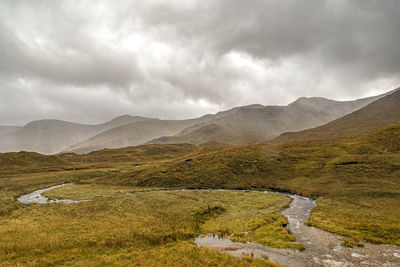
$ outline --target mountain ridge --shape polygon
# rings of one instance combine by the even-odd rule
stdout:
[[[122,115],[104,123],[98,124],[86,124],[50,119],[46,119],[29,122],[24,126],[0,126],[0,135],[2,139],[0,143],[0,152],[32,151],[47,154],[54,154],[62,152],[69,152],[84,153],[105,148],[116,148],[139,145],[148,143],[155,144],[188,143],[196,145],[211,142],[236,145],[241,144],[251,144],[263,142],[276,137],[283,133],[303,130],[319,126],[348,114],[392,92],[392,91],[381,95],[349,101],[338,101],[320,97],[302,97],[285,106],[266,106],[258,104],[236,107],[231,109],[186,120],[164,120],[127,115]]]
[[[302,97],[291,103],[286,106],[270,106],[254,105],[238,107],[228,111],[214,118],[208,122],[190,127],[183,130],[178,134],[174,136],[163,136],[150,141],[149,144],[159,144],[188,143],[197,145],[206,142],[213,141],[231,144],[251,144],[265,141],[276,137],[285,132],[292,131],[299,131],[315,127],[321,125],[350,113],[390,93],[390,92],[381,95],[350,101],[337,101],[320,97]]]
[[[359,134],[365,134],[376,129],[387,127],[400,122],[400,89],[396,89],[389,94],[375,101],[356,111],[323,125],[313,128],[298,132],[288,132],[281,135],[275,139],[275,141],[282,142],[290,142],[299,141],[320,139],[339,138]]]

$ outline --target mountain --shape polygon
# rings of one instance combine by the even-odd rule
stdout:
[[[284,132],[300,130],[315,127],[349,113],[373,101],[382,96],[378,96],[359,100],[342,102],[321,98],[301,98],[287,106],[264,106],[258,104],[234,108],[226,111],[219,112],[213,115],[206,115],[197,119],[185,120],[160,120],[154,119],[128,124],[107,130],[80,143],[74,145],[65,150],[69,152],[84,153],[105,148],[118,148],[143,144],[163,144],[188,143],[197,145],[214,141],[225,144],[248,144],[261,142],[275,137]]]
[[[18,130],[23,127],[15,126],[0,126],[0,138],[3,135],[12,133]]]
[[[314,128],[298,132],[286,133],[283,134],[274,140],[281,142],[300,141],[318,139],[324,139],[337,138],[360,134],[364,134],[372,131],[376,129],[385,127],[400,123],[400,90],[397,90],[392,93],[371,103],[368,105],[352,113],[321,126]]]
[[[84,153],[105,148],[117,148],[140,145],[146,143],[157,144],[188,143],[197,145],[204,144],[250,144],[263,142],[276,137],[283,133],[288,132],[300,131],[319,126],[353,112],[386,95],[382,95],[353,101],[336,101],[317,97],[307,98],[303,97],[286,106],[264,106],[258,104],[234,108],[229,110],[203,116],[198,118],[186,120],[162,120],[124,115],[102,124],[93,125],[76,123],[58,120],[45,120],[33,121],[22,127],[0,126],[0,152],[32,151],[44,154],[53,154],[63,152],[69,152]]]
[[[135,117],[124,115],[102,124],[95,125],[81,124],[58,120],[45,120],[33,121],[22,127],[4,127],[0,128],[0,134],[1,138],[0,147],[0,152],[29,151],[33,151],[45,154],[52,154],[57,153],[69,147],[74,144],[81,142],[97,134],[106,130],[130,123],[148,120],[147,118]]]
[[[162,120],[154,119],[138,122],[128,124],[110,129],[99,134],[84,141],[70,147],[65,151],[79,153],[84,153],[105,148],[118,148],[143,144],[157,137],[164,135],[173,135],[178,133],[184,128],[209,120],[209,116],[207,115],[196,119],[184,120]]]
[[[210,121],[190,127],[173,136],[165,136],[157,138],[149,142],[154,144],[183,143],[200,144],[210,141],[214,141],[231,144],[249,144],[262,142],[276,137],[285,132],[294,131],[299,131],[319,126],[357,110],[387,94],[353,101],[336,101],[318,97],[308,98],[303,97],[286,106],[271,106],[253,105],[236,108],[225,112],[217,113]]]

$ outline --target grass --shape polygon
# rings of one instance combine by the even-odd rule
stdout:
[[[254,192],[249,192],[245,195],[238,193],[236,197],[232,198],[232,203],[222,216],[214,217],[201,226],[202,232],[207,233],[212,233],[222,237],[229,236],[232,241],[241,242],[253,242],[271,247],[286,248],[303,249],[303,245],[293,242],[297,239],[282,227],[288,223],[286,218],[280,215],[281,211],[289,206],[287,198],[277,194],[266,194]]]
[[[242,266],[240,267],[250,266],[279,267],[279,265],[264,259],[255,259],[248,257],[242,260],[237,259],[231,256],[214,249],[210,249],[203,247],[198,247],[190,242],[185,241],[177,243],[172,243],[148,249],[135,249],[131,248],[121,249],[109,249],[87,248],[85,249],[79,248],[67,250],[49,252],[45,257],[33,257],[27,256],[19,259],[20,265],[49,266],[131,266],[211,266]],[[15,260],[7,260],[2,262],[2,266],[15,266]]]
[[[221,265],[225,264],[242,266],[251,265],[269,266],[266,260],[239,260],[212,250],[196,247],[189,241],[202,232],[201,224],[230,210],[262,208],[268,207],[271,211],[265,216],[276,221],[285,220],[279,215],[281,208],[289,202],[287,198],[270,194],[221,191],[222,192],[198,191],[179,191],[177,192],[137,192],[128,196],[117,198],[106,198],[95,201],[65,205],[61,203],[46,205],[34,205],[24,206],[8,215],[2,217],[0,231],[0,261],[9,264],[27,263],[33,261],[40,265],[85,265],[93,259],[98,263],[105,262],[123,264],[128,261],[140,265],[154,265],[161,262],[172,265],[174,258],[183,257],[177,263],[181,265]],[[271,224],[275,230],[279,228],[283,229],[281,224]],[[288,242],[278,237],[276,242]],[[186,252],[184,257],[179,253]]]
[[[282,226],[287,224],[286,218],[280,215],[281,211],[289,206],[288,198],[277,194],[269,194],[254,192],[246,192],[246,193],[234,191],[224,192],[191,191],[183,192],[164,192],[170,194],[175,194],[180,197],[184,196],[188,198],[215,200],[218,205],[213,207],[217,212],[219,207],[224,216],[214,217],[206,221],[200,228],[202,233],[209,233],[216,234],[220,236],[229,236],[233,241],[244,242],[254,242],[269,246],[281,248],[291,248],[302,249],[301,245],[295,242],[294,236],[288,233]],[[128,192],[133,193],[140,193],[144,190],[155,190],[157,189],[130,188],[119,186],[76,184],[71,184],[58,188],[45,192],[44,195],[51,197],[62,199],[84,199],[106,197],[122,195]],[[208,203],[206,212],[211,212],[213,205]],[[219,198],[213,197],[220,194]],[[154,194],[154,192],[149,192],[149,194]]]

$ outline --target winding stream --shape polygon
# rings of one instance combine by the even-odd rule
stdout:
[[[247,243],[233,242],[228,238],[219,238],[218,236],[208,235],[197,237],[194,242],[199,246],[214,248],[240,258],[246,255],[252,255],[255,257],[263,257],[287,266],[311,267],[318,266],[384,266],[389,267],[400,266],[400,247],[393,245],[379,245],[368,243],[364,243],[365,247],[361,248],[360,247],[348,248],[341,246],[342,237],[314,227],[305,226],[305,223],[310,215],[312,208],[316,206],[315,200],[297,195],[283,193],[279,193],[293,198],[289,208],[282,213],[287,218],[289,223],[286,228],[296,237],[296,241],[304,245],[305,250],[301,251],[290,249],[282,249],[272,248],[253,243]],[[25,204],[42,204],[58,202],[62,202],[66,203],[90,201],[95,199],[78,200],[68,199],[51,199],[42,195],[42,193],[62,186],[64,185],[58,185],[38,190],[22,196],[17,200]],[[164,190],[167,191],[184,191],[182,190]],[[277,193],[265,191],[261,193]]]
[[[20,202],[24,204],[43,204],[59,202],[66,203],[70,203],[85,202],[95,200],[93,199],[78,200],[68,199],[62,199],[50,198],[42,195],[44,192],[64,186],[66,184],[60,184],[62,185],[57,185],[38,190],[37,190],[33,192],[22,196],[17,199]]]

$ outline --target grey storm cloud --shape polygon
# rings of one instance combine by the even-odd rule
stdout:
[[[322,96],[335,99],[346,99],[366,96],[393,89],[400,84],[400,0],[314,0],[302,1],[288,0],[276,1],[268,0],[180,1],[176,0],[124,1],[102,1],[2,0],[0,4],[0,124],[22,124],[34,119],[55,118],[86,122],[100,122],[121,114],[127,114],[167,118],[188,118],[236,106],[254,103],[267,104],[286,104],[300,96]]]

